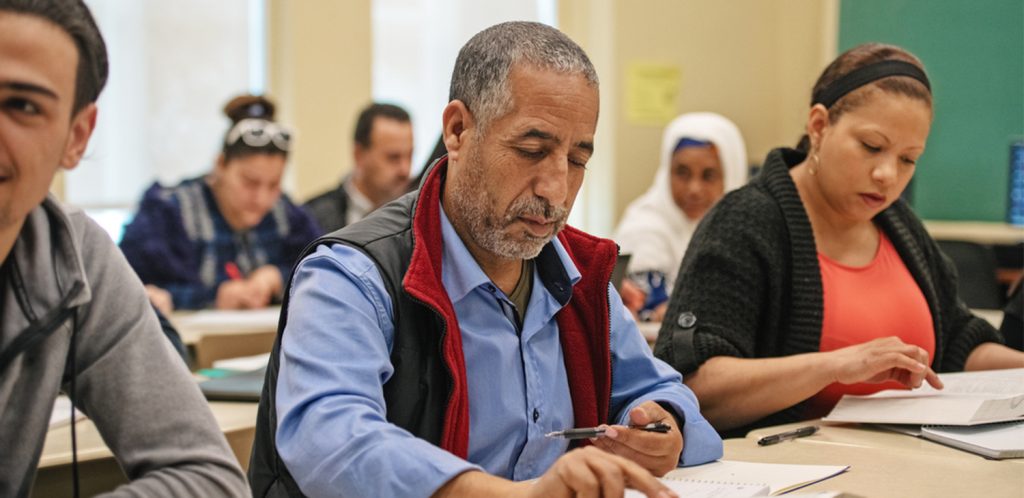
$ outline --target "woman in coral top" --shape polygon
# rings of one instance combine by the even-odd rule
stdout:
[[[721,432],[741,433],[749,428],[823,416],[844,393],[864,394],[888,388],[916,388],[925,383],[942,388],[936,372],[1024,367],[1024,354],[1004,347],[999,332],[983,320],[973,316],[957,297],[954,271],[906,203],[898,198],[914,174],[916,161],[924,151],[933,116],[931,86],[918,58],[897,47],[869,43],[853,48],[832,61],[815,84],[804,137],[797,149],[775,149],[768,155],[760,175],[743,188],[723,199],[705,217],[686,252],[656,347],[656,355],[678,368],[700,400],[705,417]]]

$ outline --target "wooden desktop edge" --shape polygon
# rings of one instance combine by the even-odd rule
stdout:
[[[249,402],[210,402],[210,407],[222,432],[231,442],[231,436],[238,433],[255,429],[256,415],[258,404]],[[70,447],[71,431],[70,424],[48,431],[42,454],[38,465],[40,469],[70,464],[73,460]],[[78,461],[83,462],[113,457],[112,453],[104,443],[93,423],[87,419],[76,421],[78,437]]]

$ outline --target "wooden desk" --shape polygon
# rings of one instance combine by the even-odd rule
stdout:
[[[982,244],[995,245],[1012,245],[1024,242],[1024,228],[1000,222],[946,221],[925,220],[924,225],[933,239],[940,240],[957,240],[970,241]]]
[[[111,490],[127,481],[112,454],[103,441],[98,431],[91,421],[84,419],[76,422],[80,484],[83,496],[91,496],[98,493]],[[71,488],[71,426],[67,425],[49,431],[46,436],[32,495],[41,497],[56,496],[69,496]],[[247,469],[253,441],[258,403],[209,402],[211,409],[232,450],[243,469]]]
[[[210,368],[214,360],[259,354],[270,352],[276,335],[280,306],[258,310],[234,311],[206,310],[196,312],[176,312],[171,315],[170,320],[180,334],[184,343],[192,350],[195,369]]]
[[[1020,498],[1024,493],[1024,459],[993,460],[918,438],[858,425],[829,425],[820,422],[798,423],[752,431],[744,438],[725,440],[725,459],[772,463],[851,465],[847,472],[805,488],[808,492],[829,490],[846,492],[865,497],[957,497],[974,496]],[[756,442],[759,437],[813,424],[821,425],[821,430],[815,435],[768,446],[758,446]]]

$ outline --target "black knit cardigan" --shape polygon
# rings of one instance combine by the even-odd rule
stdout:
[[[788,169],[804,160],[804,153],[789,149],[775,149],[768,154],[762,172],[748,185],[725,196],[703,219],[688,247],[655,348],[655,354],[685,375],[694,371],[710,357],[723,355],[745,358],[777,357],[819,351],[823,316],[822,281],[811,225]],[[958,298],[955,270],[906,203],[900,199],[873,219],[876,224],[887,234],[924,295],[932,315],[937,346],[932,367],[939,372],[961,371],[971,351],[982,342],[1003,342],[1000,333],[987,322],[973,315]],[[726,434],[741,435],[752,428],[798,421],[806,409],[803,402]],[[696,317],[696,327],[686,328],[688,311]]]

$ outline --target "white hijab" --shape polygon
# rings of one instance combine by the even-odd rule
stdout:
[[[632,273],[655,271],[665,273],[667,289],[670,293],[683,256],[699,220],[690,220],[672,198],[670,178],[670,163],[678,142],[684,138],[710,142],[716,146],[723,171],[724,190],[723,195],[746,184],[748,179],[748,169],[745,146],[739,130],[731,121],[715,113],[703,112],[683,114],[672,121],[664,130],[658,169],[653,183],[646,193],[632,202],[625,212],[613,238],[620,244],[621,252],[632,254],[628,271]]]

